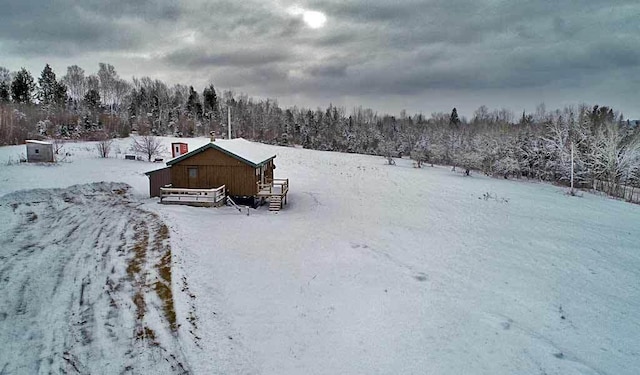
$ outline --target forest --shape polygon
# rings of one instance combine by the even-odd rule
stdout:
[[[636,203],[640,202],[640,126],[638,121],[629,121],[611,107],[586,104],[558,109],[548,109],[541,103],[533,113],[516,114],[506,109],[478,108],[470,119],[458,116],[456,108],[446,112],[408,115],[404,110],[397,116],[380,114],[373,110],[360,107],[349,110],[331,105],[326,108],[282,108],[274,99],[257,99],[228,90],[218,91],[211,83],[200,92],[184,84],[169,85],[151,77],[134,78],[130,81],[120,78],[113,65],[100,63],[96,74],[89,74],[77,65],[69,66],[63,77],[58,77],[48,63],[37,78],[24,68],[14,72],[0,66],[0,145],[21,144],[27,139],[101,140],[128,136],[132,132],[142,135],[207,136],[213,131],[220,136],[226,136],[227,112],[231,111],[233,136],[279,145],[299,145],[310,149],[379,155],[387,158],[390,165],[396,157],[411,156],[416,167],[432,164],[448,165],[464,174],[481,173],[500,178],[528,178],[597,191]]]

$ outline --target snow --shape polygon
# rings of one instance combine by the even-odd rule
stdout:
[[[156,243],[161,225],[156,216],[131,206],[124,184],[104,183],[74,186],[66,189],[44,189],[20,191],[0,197],[0,260],[1,293],[0,310],[2,348],[0,358],[1,373],[104,373],[106,369],[114,374],[132,370],[162,374],[173,374],[185,369],[186,363],[162,310],[156,307],[161,303],[150,287],[161,280],[154,272],[154,254],[162,253],[163,249],[154,247],[146,252],[146,247]],[[133,253],[138,246],[145,247],[141,275],[132,270]],[[134,297],[139,294],[143,299],[141,313]],[[142,333],[147,337],[148,342],[137,338]],[[151,240],[139,242],[147,236]]]
[[[52,143],[50,142],[34,140],[26,140],[25,143],[29,143],[45,145],[51,145]]]
[[[640,366],[640,231],[640,207],[589,193],[573,198],[563,189],[545,184],[487,178],[476,174],[468,178],[445,167],[414,169],[410,160],[397,159],[397,166],[385,165],[385,158],[251,144],[252,148],[279,156],[275,178],[290,178],[289,204],[277,214],[264,207],[240,212],[230,207],[213,208],[161,205],[147,198],[148,180],[142,173],[153,169],[153,163],[97,158],[91,142],[66,145],[70,158],[53,166],[11,163],[25,147],[0,147],[0,195],[4,194],[0,224],[1,274],[14,280],[0,285],[2,294],[12,296],[0,304],[0,371],[25,372],[39,358],[50,358],[57,364],[62,351],[40,336],[76,337],[63,329],[70,320],[66,306],[77,306],[77,293],[89,264],[110,262],[85,256],[107,250],[106,236],[93,246],[95,229],[106,224],[96,219],[86,223],[87,238],[77,236],[49,248],[75,217],[90,217],[89,211],[102,210],[99,216],[116,219],[110,228],[150,210],[169,227],[173,264],[173,290],[180,329],[176,337],[167,332],[160,343],[193,373],[344,374],[460,374],[635,374]],[[107,209],[98,204],[68,208],[69,217],[58,212],[64,208],[63,191],[11,193],[19,189],[63,187],[105,180],[131,184],[130,203]],[[34,294],[27,307],[49,312],[26,321],[11,307],[19,304],[19,284],[35,271],[44,285],[57,285],[56,278],[76,294]],[[120,364],[124,355],[106,338],[97,337],[90,345],[79,345],[71,352],[79,359],[91,352],[97,366],[110,358]],[[50,274],[44,264],[56,264],[52,254],[68,245],[78,250],[79,263]],[[51,215],[40,202],[32,209],[22,202],[17,215],[4,203],[7,199],[28,202],[48,193],[59,206]],[[31,229],[24,221],[29,210],[50,220],[53,231]],[[16,261],[7,255],[22,247],[8,243],[34,244],[42,252]],[[153,367],[153,349],[143,348],[148,355],[141,359],[138,371],[164,372],[164,367]],[[50,350],[18,360],[17,353],[38,342],[49,345]],[[148,324],[160,333],[168,331],[159,310],[152,308]],[[94,281],[89,294],[103,315],[109,313]],[[118,328],[116,343],[125,341],[131,330]],[[207,139],[188,139],[190,150]],[[119,318],[123,328],[133,325],[131,318]],[[131,140],[116,143],[123,150]],[[103,280],[105,273],[97,272],[95,280]],[[28,323],[28,334],[17,335]],[[32,280],[28,290],[38,290]]]
[[[242,138],[230,139],[232,140],[224,139],[216,139],[213,143],[209,140],[193,148],[189,146],[190,152],[192,152],[209,145],[212,144],[219,148],[237,156],[253,164],[258,165],[270,159],[275,157],[275,153],[273,150],[265,149],[252,142],[246,140]],[[166,162],[170,162],[185,155],[181,155]]]
[[[129,160],[124,160],[124,154],[135,154],[130,150],[132,139],[120,139],[114,141],[110,158],[103,159],[98,157],[96,149],[96,142],[67,142],[56,157],[59,163],[35,163],[23,164],[18,162],[24,155],[26,151],[24,145],[0,147],[0,196],[16,190],[32,188],[44,188],[65,187],[76,184],[105,181],[115,181],[127,183],[133,187],[132,193],[140,198],[148,197],[149,186],[148,177],[143,173],[164,167],[164,163],[150,163],[145,161]],[[189,148],[193,149],[209,141],[207,137],[187,139],[183,138],[163,137],[165,149],[160,156],[166,160],[171,157],[170,142],[182,141],[189,144]]]
[[[258,165],[265,161],[274,157],[276,153],[273,149],[262,147],[254,143],[241,138],[231,139],[232,140],[224,139],[215,139],[214,145],[238,156],[254,164]]]

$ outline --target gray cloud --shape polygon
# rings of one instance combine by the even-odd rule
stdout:
[[[326,63],[328,64],[320,64],[316,66],[313,66],[307,69],[308,74],[309,74],[313,77],[344,77],[347,73],[346,71],[347,65],[343,63],[337,64]]]
[[[217,87],[239,90],[255,95],[307,100],[333,98],[333,103],[361,98],[363,105],[384,103],[384,96],[393,97],[393,106],[381,110],[399,111],[398,102],[417,103],[422,98],[433,98],[436,91],[446,91],[454,103],[457,98],[474,98],[476,93],[486,99],[488,105],[522,107],[521,100],[543,101],[547,92],[562,93],[562,101],[582,101],[601,97],[611,101],[606,105],[629,105],[640,71],[640,27],[635,18],[640,12],[640,4],[635,0],[618,0],[615,5],[596,0],[531,1],[443,0],[390,2],[386,0],[313,0],[297,3],[287,0],[212,1],[202,0],[179,2],[167,0],[118,1],[26,0],[7,4],[0,15],[0,52],[10,61],[36,61],[37,67],[56,59],[61,63],[74,64],[73,59],[109,61],[109,55],[125,66],[116,66],[119,71],[130,71],[134,74],[167,77],[191,77],[196,81],[184,83],[202,86],[212,78]],[[292,5],[324,12],[328,18],[324,28],[312,30],[300,18],[286,11]],[[129,66],[123,58],[127,53],[139,56]],[[633,113],[640,117],[640,108],[621,108]]]
[[[105,17],[118,18],[134,18],[141,19],[153,22],[161,20],[176,21],[180,16],[182,12],[178,2],[163,0],[138,0],[134,1],[126,0],[111,0],[107,1],[101,0],[84,0],[75,2],[75,6],[89,13],[97,14]]]
[[[60,0],[48,1],[27,0],[10,2],[0,15],[0,40],[6,43],[9,53],[36,57],[44,55],[72,55],[98,51],[122,51],[143,47],[153,34],[159,23],[174,22],[180,13],[172,1],[139,1],[132,5],[126,1],[86,1]]]
[[[214,66],[218,67],[227,66],[231,66],[241,68],[253,67],[258,68],[268,64],[280,62],[288,60],[292,58],[291,53],[286,50],[279,47],[273,48],[258,47],[250,49],[242,49],[222,52],[208,51],[199,47],[191,47],[174,51],[162,57],[168,62],[177,66],[202,67],[209,67]]]

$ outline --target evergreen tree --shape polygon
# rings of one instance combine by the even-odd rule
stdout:
[[[53,101],[54,99],[54,104],[59,108],[64,108],[66,104],[68,99],[67,92],[67,86],[61,82],[57,82],[56,84]]]
[[[0,82],[0,102],[9,102],[10,100],[10,87],[8,83],[6,82]]]
[[[88,113],[84,115],[84,125],[86,130],[92,130],[96,127],[100,127],[99,120],[99,111],[101,107],[100,95],[98,91],[94,89],[89,89],[85,95],[83,101]]]
[[[194,119],[199,120],[202,118],[202,105],[200,101],[198,93],[194,89],[191,85],[189,91],[189,96],[187,101],[186,110]]]
[[[209,120],[210,124],[217,124],[220,120],[220,116],[217,95],[214,87],[212,84],[208,87],[203,90],[204,111],[205,117]]]
[[[450,118],[450,122],[449,120],[450,125],[452,125],[456,126],[460,124],[460,120],[457,111],[458,110],[454,107],[451,113]]]
[[[84,97],[84,103],[88,110],[92,112],[93,112],[97,111],[100,107],[101,105],[100,96],[97,90],[93,89],[92,89],[88,91],[87,92]]]
[[[10,102],[10,85],[11,81],[9,71],[6,67],[0,67],[0,102]]]
[[[29,71],[22,67],[21,70],[17,72],[11,85],[11,95],[14,102],[19,103],[27,104],[31,103],[32,98],[35,87],[34,79],[33,78]]]
[[[40,103],[44,106],[48,106],[55,102],[56,96],[58,92],[58,85],[55,74],[49,65],[50,64],[46,64],[41,74],[40,78],[38,78],[38,96]]]
[[[287,109],[284,114],[284,129],[283,133],[287,135],[287,143],[291,141],[295,142],[297,134],[299,131],[299,128],[297,132],[296,129],[293,113],[291,109]]]

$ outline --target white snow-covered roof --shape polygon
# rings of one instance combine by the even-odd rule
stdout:
[[[192,156],[209,148],[214,148],[219,150],[256,167],[271,159],[275,158],[276,156],[273,152],[268,150],[263,146],[257,143],[246,140],[242,138],[230,139],[232,140],[219,139],[204,145],[192,151],[168,161],[167,165],[172,165],[180,161]]]
[[[52,143],[50,142],[35,140],[26,140],[25,143],[29,143],[45,145],[52,145]]]
[[[218,147],[238,156],[254,164],[259,164],[276,156],[272,151],[263,149],[261,145],[241,138],[237,138],[235,139],[227,140],[223,139],[214,141],[213,144]]]

